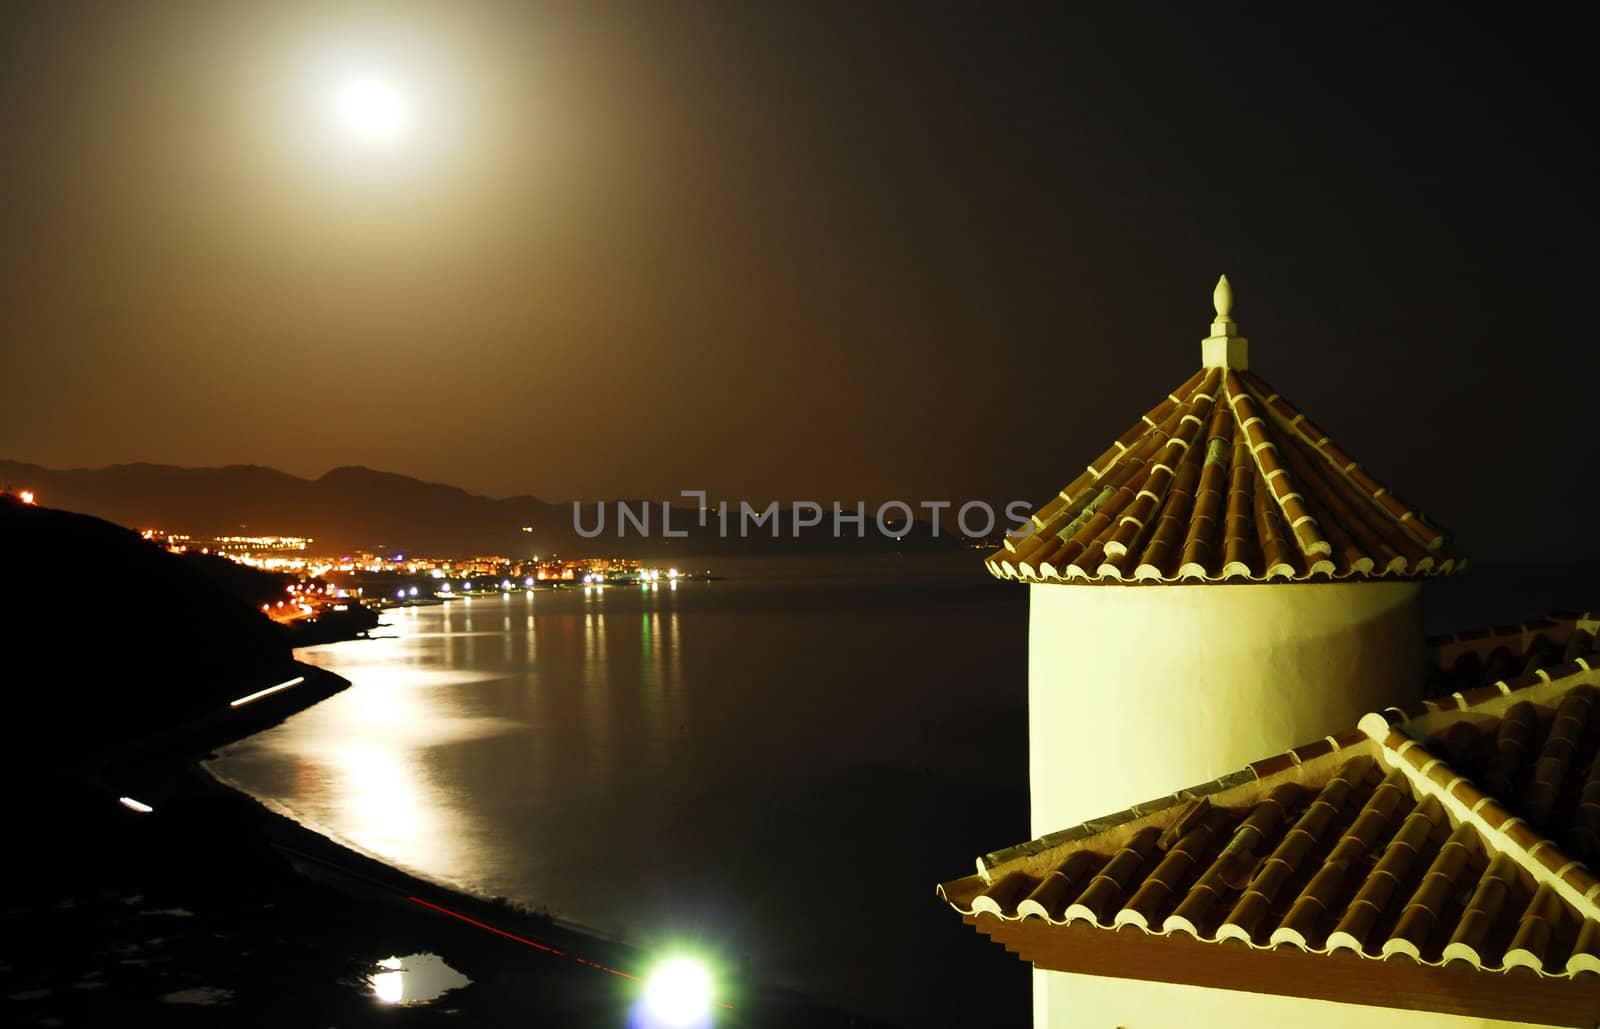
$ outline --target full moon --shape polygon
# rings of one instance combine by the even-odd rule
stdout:
[[[390,83],[374,78],[362,78],[345,82],[336,96],[335,109],[341,123],[352,134],[362,139],[378,142],[387,142],[400,138],[408,128],[409,112],[406,98]]]

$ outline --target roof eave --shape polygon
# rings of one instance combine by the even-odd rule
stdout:
[[[1006,920],[987,914],[965,914],[963,920],[1039,969],[1329,1001],[1552,1025],[1593,1027],[1600,1009],[1600,975],[1542,976],[1529,970],[1485,971],[1460,961],[1438,967],[1406,959],[1375,960],[1348,953],[1319,954],[1286,947],[1267,949],[1203,942],[1179,933],[1156,935],[1134,926],[1111,932],[1081,924],[1055,925],[1039,919]]]

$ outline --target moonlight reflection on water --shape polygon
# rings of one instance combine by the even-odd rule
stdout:
[[[908,561],[890,566],[895,576],[805,577],[788,563],[781,574],[686,582],[677,589],[608,588],[522,593],[385,612],[387,638],[310,648],[299,656],[351,679],[352,688],[223,753],[213,771],[293,817],[419,875],[489,897],[501,896],[648,947],[686,944],[723,968],[904,1025],[1018,1024],[1026,1019],[1026,970],[978,940],[933,896],[934,883],[962,874],[987,847],[1026,836],[1024,596],[976,574],[963,554],[948,573],[908,575]],[[895,949],[841,927],[868,911],[903,928]],[[996,1011],[996,997],[1018,997],[1015,1013]]]
[[[398,1005],[424,1004],[433,1001],[448,991],[469,985],[471,980],[448,965],[437,954],[424,953],[384,958],[376,963],[377,970],[369,978],[374,995],[383,1003]]]

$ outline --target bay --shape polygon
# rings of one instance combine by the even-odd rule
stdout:
[[[1027,838],[1026,591],[990,580],[968,553],[831,562],[796,558],[719,563],[719,582],[688,575],[673,585],[525,592],[389,611],[377,639],[306,648],[298,656],[351,679],[351,689],[225,751],[210,766],[214,774],[321,832],[425,878],[485,896],[501,896],[645,946],[698,948],[731,973],[786,986],[861,1013],[908,1026],[1023,1025],[1028,1017],[1027,967],[974,932],[934,896],[934,883],[971,872],[974,855]]]

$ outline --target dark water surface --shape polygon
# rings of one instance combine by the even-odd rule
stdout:
[[[831,565],[797,559],[717,566],[728,581],[511,595],[387,612],[393,638],[309,648],[301,657],[350,678],[353,688],[222,754],[213,771],[315,828],[415,873],[482,894],[509,898],[644,944],[693,941],[732,969],[908,1026],[1026,1025],[1029,1001],[1026,966],[968,928],[933,896],[934,883],[971,872],[974,855],[1027,838],[1025,589],[990,581],[971,553],[952,557],[878,558]]]

